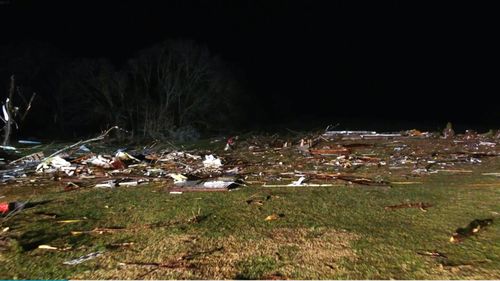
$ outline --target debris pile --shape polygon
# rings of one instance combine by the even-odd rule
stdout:
[[[374,131],[326,131],[321,133],[283,137],[278,135],[266,136],[232,136],[225,141],[217,138],[210,143],[216,148],[209,150],[192,149],[188,150],[173,146],[161,147],[156,143],[150,146],[131,149],[102,147],[92,144],[105,138],[116,126],[97,137],[65,147],[47,156],[48,152],[27,150],[31,153],[23,153],[14,147],[3,147],[0,151],[9,156],[3,158],[4,163],[0,172],[0,180],[5,184],[29,181],[57,180],[61,182],[64,190],[69,191],[87,187],[104,188],[129,187],[151,183],[163,184],[173,195],[188,191],[226,191],[246,185],[273,187],[304,187],[350,185],[382,187],[391,187],[390,180],[403,183],[410,178],[423,177],[436,173],[470,173],[472,165],[481,164],[485,159],[500,156],[500,141],[495,133],[479,134],[469,129],[465,134],[456,134],[449,124],[442,134],[424,132],[414,129],[401,132],[378,133]]]

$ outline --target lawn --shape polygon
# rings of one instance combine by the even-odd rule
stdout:
[[[0,247],[0,276],[4,279],[327,279],[500,279],[500,178],[482,174],[500,171],[499,157],[484,158],[480,165],[469,165],[466,172],[460,172],[461,166],[455,171],[410,177],[378,167],[360,169],[355,173],[381,174],[392,183],[388,186],[369,186],[337,181],[331,186],[304,186],[268,187],[255,183],[227,192],[188,192],[170,195],[168,183],[158,183],[109,189],[85,188],[65,193],[60,182],[28,182],[0,187],[1,201],[30,201],[34,206],[2,220]],[[492,223],[459,243],[450,243],[450,238],[457,228],[466,226],[475,219],[493,219]],[[68,265],[63,263],[99,251],[99,256],[76,265]],[[384,208],[388,206],[424,202],[428,208]],[[40,245],[55,247],[45,250]]]

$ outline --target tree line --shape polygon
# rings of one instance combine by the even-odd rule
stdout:
[[[196,138],[203,134],[233,130],[247,121],[250,110],[247,106],[249,97],[243,86],[243,81],[235,68],[224,62],[221,58],[210,53],[207,47],[190,40],[168,40],[138,52],[135,56],[118,66],[106,58],[73,58],[62,54],[47,44],[36,42],[4,46],[0,47],[0,82],[5,86],[2,95],[7,96],[10,75],[16,76],[17,92],[35,92],[39,95],[33,103],[30,115],[19,128],[23,135],[32,134],[39,137],[49,137],[70,138],[92,133],[116,125],[129,131],[128,137],[136,139],[156,139],[173,138],[183,140]]]

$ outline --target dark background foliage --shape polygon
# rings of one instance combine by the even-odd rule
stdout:
[[[37,136],[51,136],[55,133],[68,137],[87,134],[117,122],[141,137],[185,136],[248,129],[305,128],[341,122],[340,128],[367,128],[381,130],[392,130],[414,127],[425,129],[440,129],[449,121],[460,128],[489,129],[499,126],[497,67],[498,63],[496,29],[499,24],[494,3],[415,1],[201,1],[44,1],[12,0],[0,5],[0,19],[2,27],[0,62],[0,82],[7,93],[9,75],[13,73],[24,92],[36,91],[39,96],[20,133]],[[159,67],[168,61],[162,53],[173,60],[164,76],[150,75],[150,84],[144,83],[145,69]],[[173,80],[169,73],[178,71],[183,91],[172,92]],[[187,56],[202,78],[192,85],[191,68],[185,68]],[[178,99],[180,107],[166,101],[167,96]]]

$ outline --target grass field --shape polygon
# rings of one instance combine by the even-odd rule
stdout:
[[[170,194],[164,184],[154,184],[106,189],[89,188],[63,193],[60,183],[29,184],[0,187],[1,201],[28,200],[41,203],[2,221],[2,228],[9,227],[0,235],[0,276],[4,279],[245,279],[500,279],[500,178],[481,174],[500,171],[500,162],[497,156],[471,168],[469,173],[439,173],[407,180],[402,185],[400,177],[386,175],[394,183],[389,187],[366,186],[341,183],[328,187],[264,187],[256,184],[228,192]],[[459,243],[450,243],[450,237],[457,228],[466,226],[475,219],[493,219],[493,223]],[[417,208],[386,210],[386,206],[422,202],[433,205],[425,211]],[[77,265],[66,265],[62,263],[97,251],[103,251],[100,256]],[[58,249],[39,249],[38,245],[48,245]],[[429,253],[441,253],[442,257],[434,257]],[[273,220],[265,219],[274,214]]]

